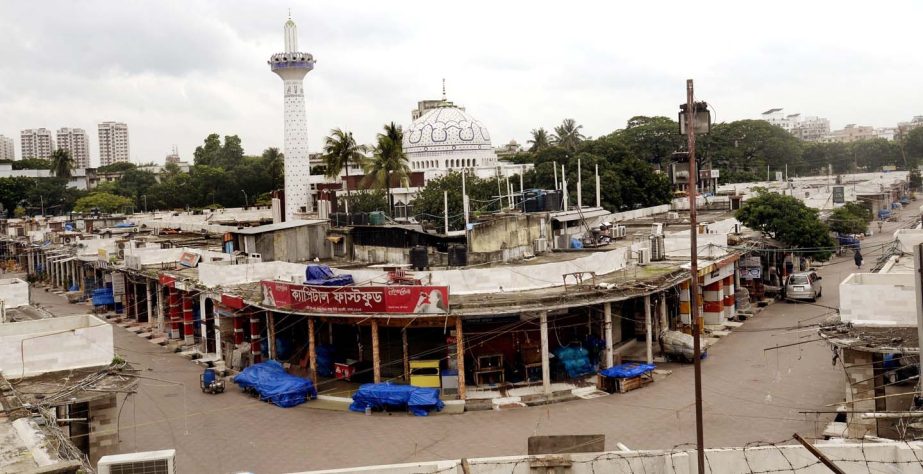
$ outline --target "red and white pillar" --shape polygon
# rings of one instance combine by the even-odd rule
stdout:
[[[680,301],[679,312],[680,320],[683,325],[691,326],[692,323],[691,318],[690,293],[690,281],[685,281],[680,284],[679,297]]]
[[[721,324],[725,321],[724,316],[724,296],[723,279],[705,285],[703,293],[704,324],[709,325],[716,325]]]
[[[736,317],[736,303],[735,294],[734,275],[730,275],[724,279],[723,285],[724,295],[723,302],[725,319],[726,318],[730,319]]]
[[[245,321],[243,316],[236,315],[232,317],[233,329],[233,338],[235,346],[238,346],[244,343],[244,329]]]
[[[250,315],[250,334],[251,352],[252,362],[257,363],[261,362],[261,351],[260,342],[261,328],[259,314],[258,312],[252,312]]]
[[[182,312],[179,290],[172,288],[168,288],[168,299],[170,323],[170,339],[179,339],[180,330],[181,310]]]
[[[194,324],[193,301],[193,296],[189,293],[183,293],[182,295],[183,333],[185,345],[194,345]]]

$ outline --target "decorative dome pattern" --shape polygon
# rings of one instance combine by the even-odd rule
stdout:
[[[464,111],[453,105],[448,104],[429,111],[413,122],[404,134],[403,149],[407,154],[474,150],[492,150],[489,133],[483,125]]]

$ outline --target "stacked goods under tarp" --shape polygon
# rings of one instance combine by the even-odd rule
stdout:
[[[233,379],[244,391],[252,391],[259,395],[261,400],[268,401],[280,407],[290,407],[298,405],[307,401],[308,397],[316,398],[317,392],[311,380],[288,374],[278,361],[271,360],[263,363],[256,364],[246,368]]]
[[[311,285],[328,286],[345,286],[355,284],[352,276],[347,274],[341,275],[335,275],[327,265],[317,264],[312,264],[307,266],[306,271],[306,279],[305,284]]]
[[[349,406],[350,411],[363,412],[369,409],[374,410],[405,409],[417,416],[426,416],[431,410],[442,411],[444,404],[439,397],[439,389],[418,387],[410,385],[399,385],[388,383],[379,383],[377,384],[363,384],[353,396],[353,403]]]
[[[660,341],[665,355],[670,358],[688,361],[694,361],[693,336],[679,331],[663,331],[660,337]],[[703,359],[705,355],[705,348],[704,339],[700,338],[700,346]]]
[[[565,346],[554,349],[554,354],[557,359],[563,366],[568,376],[573,379],[584,375],[593,373],[594,369],[589,360],[589,353],[585,348],[578,346]]]
[[[100,288],[93,290],[92,296],[92,302],[94,306],[106,306],[115,304],[112,288]]]
[[[599,376],[597,388],[610,393],[618,392],[623,393],[640,388],[649,383],[653,382],[653,378],[652,373],[655,368],[654,364],[638,363],[627,363],[618,365],[599,371]]]

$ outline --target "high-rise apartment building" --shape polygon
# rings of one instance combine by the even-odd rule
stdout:
[[[30,129],[22,130],[21,135],[21,150],[23,159],[37,158],[44,159],[50,159],[55,147],[54,139],[51,131],[45,128],[39,128],[37,129]]]
[[[11,138],[0,134],[0,160],[7,160],[11,161],[15,160],[15,153],[14,140]]]
[[[73,161],[75,168],[80,169],[89,167],[89,157],[88,138],[84,129],[63,127],[57,130],[57,145],[59,149],[68,151]]]
[[[100,166],[104,166],[119,162],[129,162],[129,141],[127,124],[118,122],[103,122],[98,125],[100,158]]]

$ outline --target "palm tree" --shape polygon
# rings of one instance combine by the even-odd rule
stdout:
[[[57,149],[52,154],[52,172],[57,177],[69,178],[74,167],[74,161],[67,150],[63,149]]]
[[[284,155],[280,153],[278,148],[274,147],[269,147],[262,153],[262,157],[267,163],[270,180],[271,190],[281,189],[284,178]]]
[[[384,126],[384,133],[377,134],[377,144],[374,149],[372,159],[367,162],[365,182],[373,182],[380,190],[383,186],[387,193],[389,209],[393,216],[393,197],[391,193],[391,178],[396,175],[403,180],[410,171],[407,158],[403,151],[402,144],[403,133],[401,127],[392,122]]]
[[[336,178],[345,170],[347,181],[349,177],[349,168],[351,164],[362,165],[366,159],[364,154],[367,150],[364,145],[358,145],[353,137],[352,132],[346,132],[338,128],[331,130],[331,136],[325,137],[324,154],[323,158],[326,166],[326,177],[331,178]],[[351,193],[347,183],[347,196],[351,199]]]
[[[574,119],[564,119],[561,125],[555,127],[555,133],[552,138],[553,142],[557,145],[571,152],[576,151],[577,146],[586,138],[579,132],[583,127],[582,125],[578,125]]]
[[[531,144],[529,151],[532,152],[536,152],[549,147],[549,138],[547,132],[543,127],[538,129],[534,129],[531,131],[532,137],[527,143]]]

